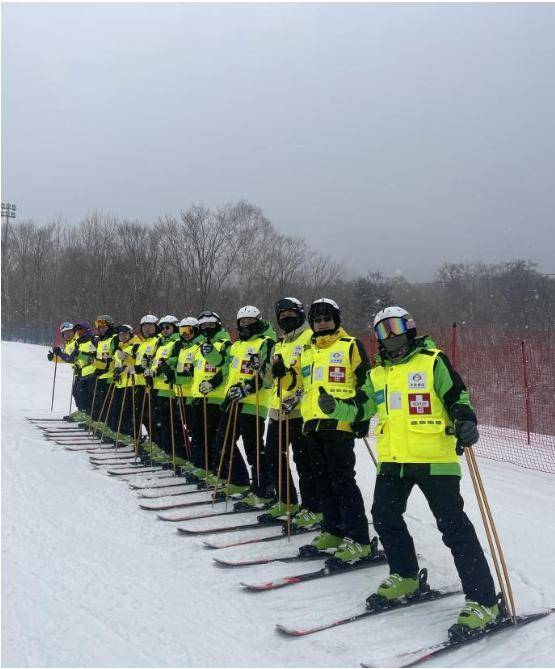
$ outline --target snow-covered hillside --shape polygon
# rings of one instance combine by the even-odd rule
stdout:
[[[137,495],[126,483],[91,467],[88,454],[72,452],[46,440],[24,416],[48,416],[53,365],[46,360],[46,347],[2,342],[2,666],[12,666],[307,667],[358,666],[361,661],[387,662],[388,653],[407,651],[443,639],[462,604],[462,596],[382,615],[300,639],[284,639],[273,630],[276,622],[314,623],[363,609],[365,599],[388,571],[386,565],[266,593],[247,593],[238,586],[242,580],[253,582],[316,569],[319,563],[277,564],[228,570],[215,567],[211,558],[294,554],[302,538],[216,551],[204,549],[201,539],[177,535],[176,524],[157,520],[155,513],[139,510]],[[553,511],[554,476],[520,469],[512,465],[483,460],[481,467],[510,570],[517,607],[521,614],[555,604],[555,515]],[[436,661],[435,666],[484,667],[555,666],[555,619],[554,615],[521,630],[478,642]],[[432,586],[458,586],[455,569],[421,493],[415,489],[409,501],[407,520]],[[372,463],[361,441],[356,470],[369,513],[374,476]],[[58,373],[55,413],[60,416],[68,409],[70,370],[60,365]],[[469,477],[465,475],[463,489],[469,514],[486,544]],[[218,524],[248,522],[249,514],[220,518]],[[247,532],[223,535],[217,540],[246,537]]]

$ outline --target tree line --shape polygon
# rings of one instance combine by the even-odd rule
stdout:
[[[267,318],[273,318],[273,305],[278,296],[295,295],[306,304],[324,295],[339,302],[345,323],[352,332],[366,332],[374,314],[385,304],[398,303],[409,309],[418,322],[429,328],[457,322],[468,325],[513,329],[549,330],[553,325],[554,279],[539,272],[533,263],[519,259],[496,264],[474,263],[447,263],[438,268],[433,282],[417,283],[371,271],[349,278],[343,265],[312,250],[304,238],[280,234],[259,208],[243,200],[214,209],[195,205],[175,216],[163,216],[152,224],[120,219],[97,211],[72,227],[56,219],[45,224],[23,221],[2,226],[2,335],[14,328],[51,328],[62,319],[93,319],[98,313],[110,313],[120,322],[133,323],[145,313],[172,313],[181,318],[207,308],[217,311],[226,325],[234,325],[238,306],[255,303]]]

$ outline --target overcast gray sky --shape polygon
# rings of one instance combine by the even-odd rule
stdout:
[[[538,262],[544,272],[554,272],[555,186],[555,5],[322,4],[244,5],[136,4],[8,4],[2,4],[2,199],[17,203],[20,217],[42,222],[61,212],[71,224],[96,208],[124,217],[149,221],[197,202],[213,206],[244,197],[260,207],[282,233],[305,235],[313,246],[357,271],[398,271],[412,279],[427,279],[443,261],[495,261],[523,257]]]

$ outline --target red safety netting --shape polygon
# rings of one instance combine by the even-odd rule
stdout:
[[[463,326],[450,328],[434,328],[430,333],[438,346],[447,353],[469,389],[479,419],[481,439],[475,449],[477,455],[549,473],[555,473],[555,414],[553,407],[555,368],[555,337],[550,332],[511,332]],[[375,350],[375,342],[366,334],[363,339],[370,353]]]

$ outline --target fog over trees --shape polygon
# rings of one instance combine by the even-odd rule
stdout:
[[[395,302],[404,306],[426,327],[444,326],[456,321],[462,324],[510,329],[548,330],[553,326],[554,279],[538,272],[533,262],[519,258],[496,264],[473,263],[445,264],[438,267],[433,282],[412,284],[400,276],[388,277],[372,270],[372,254],[380,251],[369,249],[367,267],[361,267],[359,276],[349,277],[343,266],[312,250],[306,239],[280,234],[259,208],[244,200],[216,208],[193,206],[176,216],[161,217],[154,223],[122,220],[101,212],[90,213],[78,225],[70,226],[59,219],[43,224],[25,220],[2,227],[2,326],[4,335],[15,328],[50,328],[62,319],[93,319],[98,313],[110,313],[119,322],[136,323],[144,313],[187,315],[197,315],[202,308],[217,310],[227,326],[234,326],[237,308],[245,304],[256,304],[267,318],[273,318],[273,303],[280,297],[293,294],[307,304],[323,295],[339,302],[346,327],[354,332],[365,332],[379,308]]]

